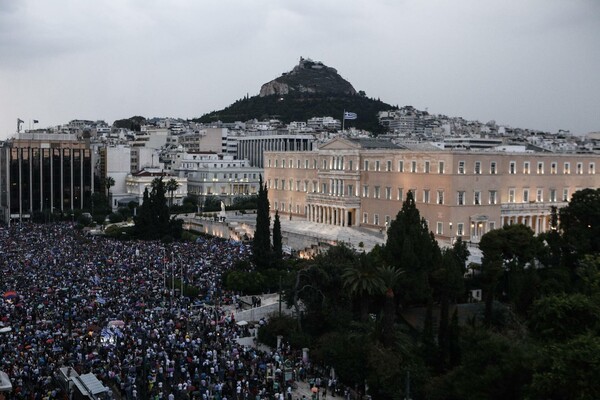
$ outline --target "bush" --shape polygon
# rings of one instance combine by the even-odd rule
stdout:
[[[123,215],[118,212],[113,212],[115,213],[111,213],[108,217],[110,222],[112,223],[116,223],[125,221],[125,219]]]

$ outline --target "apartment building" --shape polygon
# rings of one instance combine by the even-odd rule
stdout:
[[[519,152],[447,150],[424,144],[407,147],[378,139],[358,139],[336,138],[312,151],[265,152],[265,181],[269,189],[269,198],[272,210],[321,223],[343,226],[361,226],[383,230],[400,210],[408,192],[412,192],[421,215],[438,239],[452,241],[457,237],[477,243],[484,233],[507,224],[523,223],[538,233],[548,230],[551,206],[564,207],[574,192],[582,188],[600,188],[600,177],[596,173],[596,167],[600,161],[599,155]]]

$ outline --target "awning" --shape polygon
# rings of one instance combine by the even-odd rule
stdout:
[[[5,372],[1,371],[0,372],[0,392],[7,392],[12,391],[12,384],[8,376]]]

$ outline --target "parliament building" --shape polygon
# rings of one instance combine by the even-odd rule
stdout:
[[[551,207],[564,207],[574,192],[581,189],[600,187],[600,178],[596,173],[596,165],[600,159],[597,154],[576,154],[526,151],[524,147],[520,152],[508,147],[503,151],[443,149],[427,144],[401,146],[385,140],[337,138],[311,151],[268,151],[264,153],[265,182],[268,188],[271,211],[277,210],[282,218],[298,218],[318,223],[342,226],[361,226],[374,229],[385,229],[400,210],[408,192],[412,192],[420,213],[438,240],[451,242],[458,237],[476,244],[486,232],[506,225],[519,223],[527,225],[537,234],[550,229]]]

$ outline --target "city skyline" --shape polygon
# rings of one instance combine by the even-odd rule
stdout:
[[[41,128],[80,119],[112,121],[132,116],[193,118],[224,107],[247,95],[257,95],[261,85],[292,69],[300,56],[313,58],[337,69],[341,76],[368,95],[399,106],[410,105],[433,113],[486,122],[491,119],[502,125],[555,132],[562,128],[578,135],[600,130],[600,84],[596,70],[600,62],[600,4],[590,1],[479,2],[467,0],[452,3],[405,1],[289,1],[232,2],[212,4],[182,0],[175,2],[102,1],[93,3],[63,0],[49,3],[38,0],[0,2],[0,109],[0,140],[14,134],[19,117],[27,129],[34,118]]]

